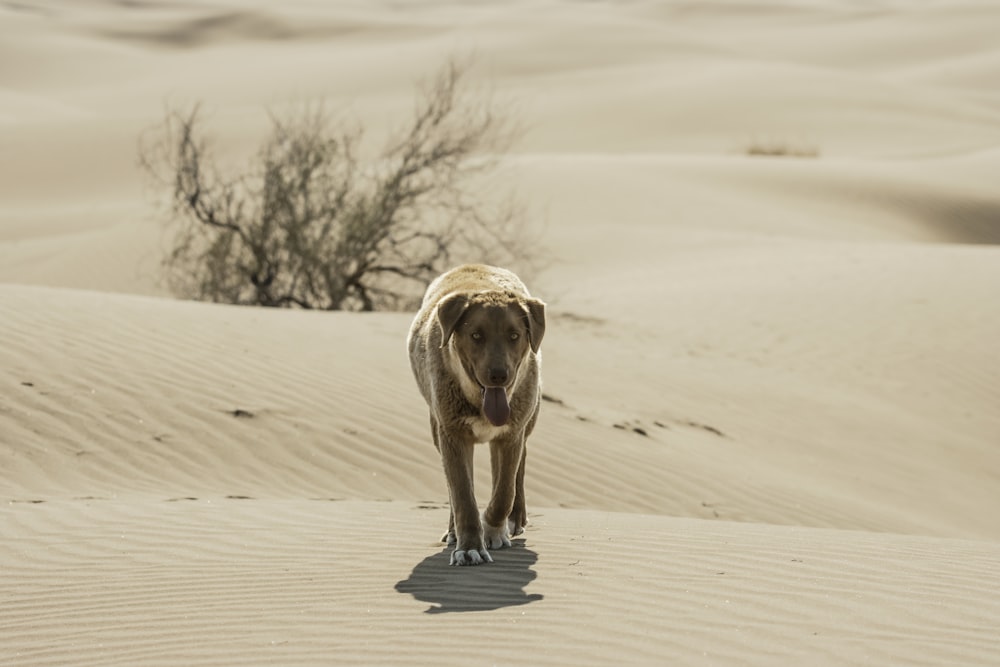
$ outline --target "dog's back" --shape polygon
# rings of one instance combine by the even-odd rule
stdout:
[[[502,268],[478,264],[471,264],[458,267],[441,275],[430,284],[425,295],[422,306],[426,306],[430,303],[436,303],[445,295],[451,292],[503,291],[512,293],[523,298],[531,297],[523,283],[513,272]]]

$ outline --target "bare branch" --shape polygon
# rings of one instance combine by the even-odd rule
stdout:
[[[271,117],[271,131],[247,171],[228,176],[221,175],[202,131],[200,108],[168,111],[159,143],[140,143],[140,164],[158,183],[171,189],[171,220],[176,223],[173,245],[164,262],[176,290],[184,296],[219,302],[313,309],[371,309],[409,306],[428,283],[458,257],[469,262],[532,257],[517,241],[517,207],[512,205],[490,212],[471,194],[473,179],[496,165],[495,155],[511,137],[489,99],[464,92],[465,67],[450,60],[419,96],[412,119],[374,165],[362,165],[357,156],[361,130],[335,126],[322,105],[307,107],[291,117]]]

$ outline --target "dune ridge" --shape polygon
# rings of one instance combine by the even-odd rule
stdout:
[[[197,496],[207,493],[300,498],[446,499],[439,465],[430,443],[422,400],[414,388],[403,346],[410,315],[291,312],[234,308],[101,293],[0,286],[0,333],[7,343],[0,355],[8,375],[4,458],[11,498],[126,495]],[[650,338],[621,339],[616,354],[602,352],[614,328],[601,324],[590,334],[560,325],[557,310],[545,359],[546,391],[545,418],[528,450],[533,470],[527,487],[536,504],[856,529],[995,538],[1000,527],[982,508],[991,503],[995,458],[985,436],[994,428],[990,374],[976,362],[989,353],[972,345],[987,340],[974,335],[958,356],[938,367],[938,386],[912,392],[877,378],[924,373],[917,350],[869,371],[849,354],[874,341],[847,340],[814,366],[773,371],[794,351],[784,350],[771,362],[743,358],[729,342],[735,359],[706,350],[663,357],[658,372],[644,367]],[[965,414],[954,413],[948,444],[941,443],[942,428],[920,416],[947,391],[960,401]],[[870,462],[860,478],[858,453],[842,445],[845,432],[880,445],[862,455]],[[660,391],[609,401],[635,384]],[[806,381],[827,388],[797,397],[795,388]],[[485,451],[479,455],[480,485],[489,488]],[[759,400],[748,404],[746,391],[759,382]],[[966,489],[962,496],[942,496],[952,486]],[[854,372],[828,373],[849,363]],[[743,377],[736,386],[730,376],[738,370]],[[713,345],[701,332],[693,338]],[[865,401],[851,395],[864,388]],[[903,452],[922,452],[908,461]]]

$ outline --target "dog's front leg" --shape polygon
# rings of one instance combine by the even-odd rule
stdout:
[[[483,531],[474,494],[473,481],[473,458],[474,444],[470,442],[457,442],[445,433],[440,433],[441,454],[449,490],[454,532],[457,538],[455,547],[450,560],[451,565],[476,565],[486,562],[493,562],[483,540]]]
[[[523,461],[524,445],[524,434],[518,433],[491,442],[492,497],[483,516],[485,542],[488,549],[495,549],[512,546],[510,540],[512,529],[509,520],[513,511],[517,492],[518,471]]]

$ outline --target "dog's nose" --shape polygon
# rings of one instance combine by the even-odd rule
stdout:
[[[509,375],[507,368],[490,368],[488,372],[488,379],[492,386],[504,385],[507,382]]]

